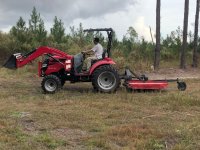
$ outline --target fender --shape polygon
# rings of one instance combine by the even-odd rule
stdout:
[[[94,70],[100,66],[105,65],[112,65],[117,64],[110,58],[104,58],[104,59],[97,62],[93,65],[92,66],[90,70],[89,75],[91,75],[94,71]]]

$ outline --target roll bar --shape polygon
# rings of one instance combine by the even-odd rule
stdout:
[[[112,46],[112,42],[113,30],[112,28],[99,28],[97,29],[85,29],[84,32],[97,32],[106,31],[108,36],[108,40],[107,49],[108,56],[109,58],[111,53],[110,52]]]

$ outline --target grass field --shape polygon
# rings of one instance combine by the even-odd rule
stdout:
[[[200,79],[186,80],[188,87],[187,91],[183,92],[178,91],[175,84],[172,84],[170,89],[162,92],[134,93],[127,93],[123,87],[118,90],[115,94],[101,94],[92,92],[92,86],[88,83],[71,84],[67,83],[61,91],[53,95],[47,95],[42,93],[40,86],[41,79],[37,77],[34,73],[27,73],[27,70],[20,69],[16,71],[12,71],[0,68],[0,149],[5,150],[13,149],[18,150],[56,149],[60,150],[71,149],[110,149],[117,150],[115,149],[162,150],[196,150],[200,149]]]

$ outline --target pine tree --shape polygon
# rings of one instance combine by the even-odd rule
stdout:
[[[21,43],[25,43],[27,38],[27,31],[26,24],[22,17],[20,17],[16,24],[16,26],[13,26],[10,31],[11,35],[13,35],[16,39],[18,41]]]
[[[70,36],[71,35],[73,42],[74,42],[80,46],[81,47],[85,46],[84,45],[85,39],[85,35],[83,31],[83,27],[81,22],[79,25],[79,29],[78,27],[76,30],[74,26],[70,27],[71,32]]]
[[[127,32],[129,33],[127,33],[129,37],[129,40],[133,43],[135,43],[136,42],[138,38],[138,34],[134,28],[133,27],[129,27],[128,31]]]
[[[126,35],[124,35],[122,40],[124,52],[124,53],[127,58],[129,54],[134,50],[134,46],[136,43],[138,39],[138,34],[134,28],[133,27],[129,27],[127,31]]]
[[[195,69],[198,65],[198,55],[197,51],[198,41],[198,33],[199,19],[199,14],[200,0],[197,0],[196,5],[196,9],[195,24],[194,39],[194,44],[193,59],[193,63],[192,65]]]
[[[58,20],[59,19],[55,16],[54,20],[54,24],[52,28],[50,29],[51,33],[51,34],[56,42],[59,43],[61,43],[63,38],[65,34],[65,32],[64,23],[60,20],[62,19]]]
[[[39,42],[44,42],[44,39],[45,41],[47,35],[47,31],[45,30],[44,23],[40,16],[40,12],[39,14],[34,6],[31,16],[31,19],[29,21],[29,29],[30,35],[33,39],[34,40],[38,41]]]
[[[45,29],[43,20],[40,20],[39,24],[38,25],[37,35],[37,39],[39,42],[43,42],[43,39],[44,41],[47,35],[47,31]]]
[[[161,50],[160,45],[160,13],[161,1],[159,0],[157,0],[156,16],[156,46],[155,50],[154,65],[154,69],[157,70],[159,69],[160,59],[160,48]]]
[[[181,69],[185,69],[186,67],[186,56],[185,52],[187,47],[187,40],[188,24],[189,8],[189,0],[185,0],[185,5],[184,14],[184,18],[183,33],[183,41],[181,51],[180,63],[180,67]]]

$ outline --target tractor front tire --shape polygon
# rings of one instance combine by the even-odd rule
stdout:
[[[113,66],[109,65],[106,65],[102,66],[96,69],[93,73],[92,78],[92,82],[93,88],[97,91],[105,93],[111,93],[115,92],[120,85],[120,79],[117,71]]]
[[[48,94],[54,94],[55,92],[60,90],[62,86],[61,81],[56,75],[48,75],[44,77],[42,81],[41,86],[44,92]]]

